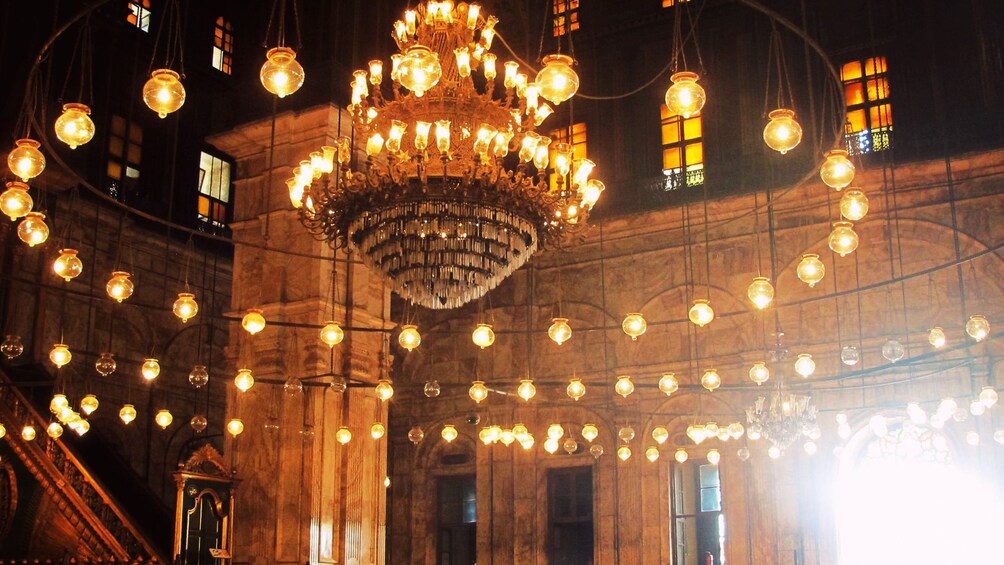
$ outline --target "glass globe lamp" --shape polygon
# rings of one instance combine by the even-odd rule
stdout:
[[[625,446],[620,446],[617,450],[617,454],[618,458],[622,461],[626,461],[630,458],[632,454],[631,450],[629,446],[623,445]]]
[[[667,108],[674,114],[681,116],[685,119],[700,112],[705,104],[706,100],[706,93],[702,86],[697,83],[699,75],[693,72],[683,71],[674,73],[671,77],[672,85],[667,89],[664,99]]]
[[[760,276],[754,278],[747,290],[747,295],[750,300],[757,309],[762,310],[771,304],[774,298],[775,292],[773,287],[768,278]]]
[[[47,426],[46,431],[47,435],[54,439],[58,439],[63,433],[63,427],[57,422],[52,422]]]
[[[851,253],[858,248],[859,240],[858,236],[854,230],[852,222],[841,221],[833,222],[833,228],[828,240],[828,244],[831,250],[843,257]]]
[[[800,143],[802,135],[802,128],[796,120],[794,111],[789,109],[775,109],[768,114],[769,121],[763,131],[763,137],[766,144],[772,149],[783,155],[794,148]]]
[[[469,397],[477,403],[480,403],[486,399],[488,395],[488,390],[484,381],[478,380],[474,380],[469,389]]]
[[[884,358],[891,362],[896,362],[902,359],[905,355],[905,348],[898,340],[890,339],[882,347],[882,354]]]
[[[4,425],[2,424],[0,424],[0,439],[1,439],[6,436],[6,429]]]
[[[53,395],[49,405],[50,412],[54,414],[58,414],[61,410],[68,407],[69,403],[67,397],[63,394],[58,393]]]
[[[69,103],[63,105],[63,112],[57,119],[55,123],[55,132],[58,139],[66,144],[72,149],[85,144],[91,140],[95,134],[95,126],[90,117],[91,110],[87,105],[80,103]]]
[[[811,355],[812,354],[799,354],[794,364],[795,372],[804,378],[807,378],[813,374],[816,368],[816,364]]]
[[[710,449],[707,454],[707,459],[710,464],[714,465],[718,465],[721,459],[721,453],[716,449]]]
[[[554,342],[560,346],[571,338],[572,331],[567,318],[553,318],[552,323],[548,330],[548,337]]]
[[[233,418],[227,422],[226,428],[228,433],[235,438],[243,432],[245,428],[244,424],[241,419]]]
[[[579,87],[579,78],[577,74],[572,68],[574,62],[572,58],[566,55],[558,54],[546,55],[542,60],[543,67],[536,76],[535,81],[538,87],[540,96],[556,105],[568,100],[575,95]]]
[[[979,400],[985,408],[990,408],[998,402],[999,398],[998,392],[992,387],[986,386],[988,387],[983,387],[979,395]]]
[[[974,430],[972,430],[966,433],[966,441],[968,445],[974,446],[978,446],[980,443],[980,438],[979,433]]]
[[[83,264],[77,255],[79,251],[69,248],[60,249],[60,254],[53,264],[53,270],[56,275],[68,282],[80,275],[83,269]]]
[[[563,428],[560,424],[550,424],[547,431],[547,438],[556,440],[563,437],[565,432]]]
[[[131,297],[134,291],[134,284],[130,278],[130,273],[122,271],[114,271],[111,276],[106,285],[106,292],[108,296],[120,303]]]
[[[190,421],[190,427],[197,433],[202,433],[207,428],[208,424],[206,417],[200,414],[195,414]]]
[[[412,351],[420,345],[421,341],[421,336],[416,326],[414,325],[404,325],[398,338],[399,345],[408,351]]]
[[[578,449],[578,443],[573,437],[569,437],[565,439],[562,445],[563,449],[569,454],[574,454]]]
[[[179,294],[173,305],[172,310],[175,316],[185,323],[190,319],[197,315],[199,309],[195,298],[195,294],[184,292]]]
[[[731,438],[732,439],[738,439],[742,437],[745,433],[745,428],[741,423],[737,422],[733,422],[727,426],[726,430]]]
[[[855,168],[848,155],[847,150],[832,150],[826,153],[825,159],[820,168],[820,176],[824,184],[839,191],[850,184],[854,180]]]
[[[714,320],[714,311],[710,305],[709,300],[703,299],[696,299],[689,311],[688,316],[691,322],[700,327],[703,327],[710,323]]]
[[[17,230],[18,236],[22,241],[32,247],[43,243],[48,239],[49,233],[49,229],[45,221],[45,217],[42,212],[28,212],[20,223]]]
[[[581,435],[587,442],[591,442],[595,440],[598,436],[598,428],[595,424],[591,424],[587,423],[583,427],[581,431]]]
[[[707,369],[703,374],[701,378],[701,383],[703,387],[709,391],[713,391],[721,386],[721,378],[716,369]]]
[[[200,388],[208,384],[210,376],[205,365],[195,365],[189,374],[188,379],[191,385],[197,388]]]
[[[454,425],[450,424],[446,424],[443,428],[441,432],[441,436],[447,443],[451,443],[458,437],[458,433]]]
[[[559,448],[559,443],[556,439],[548,438],[544,443],[544,448],[547,453],[552,454],[556,453]]]
[[[932,327],[928,333],[928,340],[931,345],[936,348],[942,348],[947,342],[945,331],[940,327]]]
[[[518,423],[512,427],[512,432],[516,440],[521,442],[528,436],[529,432],[526,426],[520,423]]]
[[[351,441],[352,437],[351,431],[346,426],[342,426],[335,432],[335,437],[338,442],[343,445],[347,444]]]
[[[329,389],[333,392],[339,394],[344,393],[347,389],[347,382],[345,378],[341,377],[333,377],[329,383]]]
[[[969,411],[974,416],[979,416],[983,415],[986,411],[987,407],[978,398],[972,400],[970,404]]]
[[[375,389],[375,395],[382,401],[388,401],[394,394],[394,390],[391,381],[384,379],[379,379]]]
[[[659,379],[658,386],[661,391],[668,396],[679,390],[679,382],[674,373],[664,373]]]
[[[647,328],[647,323],[644,317],[639,313],[629,313],[624,319],[622,323],[622,328],[624,332],[634,340],[635,340],[646,332]]]
[[[34,426],[30,424],[26,424],[22,429],[21,433],[21,437],[26,441],[32,441],[37,437],[37,432]]]
[[[71,361],[72,355],[70,351],[66,345],[61,343],[56,343],[50,351],[49,356],[50,361],[58,368],[61,368]]]
[[[417,426],[413,426],[409,431],[408,436],[409,441],[416,445],[420,443],[424,438],[424,432],[421,427]]]
[[[823,279],[825,272],[825,268],[823,264],[820,260],[817,254],[808,253],[804,254],[796,269],[796,274],[799,279],[807,284],[810,288],[814,286]]]
[[[126,404],[122,406],[119,412],[119,417],[123,424],[128,425],[137,418],[137,412],[133,404]]]
[[[839,204],[841,215],[848,220],[854,222],[861,220],[866,216],[869,210],[869,202],[867,197],[861,189],[851,188],[842,194]]]
[[[999,444],[1004,445],[1004,427],[995,431],[993,435],[994,440]]]
[[[499,440],[507,447],[513,443],[516,439],[514,434],[511,429],[502,429],[499,436]]]
[[[304,69],[296,59],[296,54],[293,49],[286,47],[276,47],[269,50],[266,55],[266,61],[260,70],[259,77],[262,84],[267,91],[281,98],[294,93],[303,85],[305,77]]]
[[[45,169],[46,163],[44,156],[39,149],[40,143],[32,139],[24,138],[16,141],[16,147],[8,154],[8,166],[12,173],[26,183],[31,179],[37,177]]]
[[[344,337],[344,330],[334,321],[328,321],[320,331],[319,336],[320,340],[330,348],[332,348],[343,341]]]
[[[737,450],[737,455],[740,460],[744,462],[748,460],[751,454],[749,449],[746,447],[742,447]]]
[[[254,386],[255,381],[251,370],[246,368],[238,370],[234,380],[235,387],[242,392],[246,392]]]
[[[780,448],[772,445],[767,449],[768,456],[772,459],[777,459],[781,457],[782,453]]]
[[[255,335],[263,330],[266,325],[266,320],[261,309],[252,308],[247,310],[241,321],[242,326],[250,335]]]
[[[473,343],[482,349],[484,349],[492,345],[495,341],[495,334],[491,325],[482,323],[477,325],[476,329],[472,332],[472,339]]]
[[[157,378],[159,375],[161,368],[158,360],[153,358],[146,358],[141,367],[141,376],[147,381],[151,381]]]
[[[437,380],[432,380],[426,382],[423,387],[423,392],[427,398],[434,398],[439,396],[441,392],[441,387]]]
[[[990,324],[984,316],[980,315],[972,315],[968,320],[965,327],[967,334],[977,342],[983,341],[985,339],[989,336],[990,328]]]
[[[152,71],[150,79],[143,86],[143,98],[146,105],[163,119],[169,114],[179,110],[185,102],[186,94],[178,73],[169,69],[160,69]]]
[[[860,352],[856,346],[852,346],[845,346],[841,349],[840,358],[845,365],[852,366],[856,365],[860,360]]]
[[[761,385],[769,380],[770,376],[770,372],[765,362],[757,362],[750,368],[749,375],[750,379],[758,385]]]
[[[481,429],[479,433],[479,438],[484,445],[488,445],[492,443],[497,440],[494,428],[490,426]]]
[[[421,97],[438,83],[442,75],[442,68],[437,54],[432,52],[429,48],[421,45],[414,45],[406,51],[398,67],[397,80],[403,87],[413,92],[416,97]]]
[[[536,395],[536,388],[533,384],[532,380],[523,378],[517,388],[517,395],[525,401],[528,401]]]
[[[28,185],[21,182],[13,181],[6,183],[6,190],[0,196],[0,212],[9,217],[13,221],[25,216],[32,209],[33,201],[28,191]]]
[[[532,434],[528,433],[525,438],[519,440],[520,444],[524,450],[528,450],[532,448],[535,443],[535,439]]]
[[[645,456],[650,462],[654,462],[658,460],[660,454],[658,448],[654,446],[650,446],[652,447],[647,448],[645,452]]]
[[[9,360],[18,357],[23,353],[24,349],[23,343],[18,335],[6,335],[4,339],[0,344],[0,353]]]
[[[653,439],[660,445],[664,443],[669,439],[669,433],[666,427],[658,426],[653,429],[651,435]]]
[[[88,416],[98,409],[99,405],[99,402],[97,398],[94,394],[87,394],[81,399],[80,406],[81,410],[84,414]]]
[[[689,455],[685,448],[678,448],[674,454],[674,458],[678,463],[683,464],[689,459]]]
[[[116,370],[117,364],[112,353],[108,352],[103,352],[95,362],[95,370],[103,376],[109,376]]]
[[[603,455],[605,450],[602,445],[598,444],[590,445],[589,453],[596,459]]]
[[[566,394],[575,401],[577,401],[585,395],[587,389],[580,379],[574,378],[569,380],[569,383],[566,388]]]
[[[634,439],[636,434],[633,428],[629,426],[623,426],[618,431],[618,438],[626,443],[630,442]]]
[[[619,376],[615,384],[615,392],[625,398],[633,392],[635,388],[630,376]]]

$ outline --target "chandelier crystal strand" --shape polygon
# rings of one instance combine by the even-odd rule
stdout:
[[[751,433],[751,440],[754,435],[763,437],[769,440],[774,448],[778,449],[777,456],[801,436],[813,437],[818,433],[817,409],[810,396],[776,391],[767,396],[759,396],[753,405],[746,409],[747,420]]]
[[[418,4],[394,24],[392,34],[400,51],[392,57],[390,74],[376,60],[353,75],[351,111],[357,138],[368,140],[366,163],[354,170],[339,149],[338,164],[331,173],[309,178],[302,163],[289,185],[291,202],[299,209],[301,222],[313,236],[339,246],[347,245],[356,249],[367,266],[383,274],[392,289],[411,302],[435,309],[455,308],[482,296],[519,268],[544,245],[558,245],[567,234],[580,230],[604,187],[588,177],[593,167],[572,166],[566,179],[567,159],[550,162],[547,148],[552,141],[533,131],[551,109],[536,98],[567,96],[576,79],[565,57],[549,58],[539,81],[529,82],[516,63],[505,63],[505,93],[495,97],[496,59],[489,53],[497,19],[484,13],[478,5],[439,3]],[[483,63],[488,84],[481,93],[472,78]],[[501,159],[520,147],[520,162],[508,169]],[[381,83],[394,94],[385,98]],[[558,177],[552,189],[550,182],[552,172]]]

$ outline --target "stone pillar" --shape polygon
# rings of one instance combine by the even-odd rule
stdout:
[[[276,116],[271,176],[268,169],[272,132],[271,118],[247,124],[208,140],[235,159],[233,238],[235,242],[232,314],[240,317],[249,307],[261,308],[268,323],[264,331],[251,337],[237,324],[231,324],[228,354],[230,372],[249,367],[258,383],[245,394],[228,384],[228,417],[241,417],[246,431],[226,444],[227,457],[241,482],[236,494],[234,526],[234,563],[261,564],[343,563],[364,565],[384,562],[386,443],[372,440],[369,431],[372,422],[386,422],[386,405],[376,398],[370,386],[352,386],[344,393],[327,387],[332,374],[349,377],[352,384],[374,384],[383,372],[386,333],[346,331],[345,340],[331,351],[318,338],[318,328],[333,317],[342,327],[389,328],[389,291],[350,254],[315,240],[303,228],[289,202],[285,182],[294,166],[323,145],[333,145],[340,132],[348,135],[351,121],[347,113],[332,105]],[[334,437],[341,425],[351,429],[354,439],[343,447]],[[292,393],[282,384],[292,377],[303,377],[303,391]],[[280,323],[309,324],[313,327],[288,327]],[[333,299],[332,276],[337,280]]]

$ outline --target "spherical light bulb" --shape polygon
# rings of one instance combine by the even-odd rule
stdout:
[[[126,425],[130,424],[131,422],[135,420],[137,416],[137,412],[135,408],[132,404],[126,404],[122,406],[119,412],[119,417],[122,422]]]
[[[986,386],[988,387],[983,387],[979,395],[979,400],[984,407],[991,408],[999,401],[999,393],[992,387]]]
[[[40,143],[32,139],[24,138],[16,141],[16,147],[8,154],[8,166],[12,173],[26,183],[32,178],[37,177],[45,169],[46,163],[44,156],[39,149]]]
[[[590,445],[589,453],[596,459],[603,455],[604,449],[602,445],[598,444]]]
[[[188,379],[191,385],[196,388],[200,388],[208,384],[210,377],[205,365],[195,365],[189,374]]]
[[[26,213],[24,218],[18,226],[17,233],[20,240],[32,247],[44,243],[48,238],[50,231],[45,221],[45,215],[40,212],[31,211]]]
[[[683,71],[674,73],[671,77],[672,85],[667,89],[664,99],[667,108],[674,114],[681,116],[685,119],[700,112],[705,104],[706,100],[706,93],[702,86],[697,83],[699,75],[693,72]]]
[[[103,376],[109,376],[116,370],[117,364],[112,353],[107,352],[103,352],[95,362],[95,370]]]
[[[714,311],[710,305],[709,300],[703,299],[696,299],[690,309],[688,315],[691,322],[700,327],[703,327],[710,323],[714,320]]]
[[[28,185],[21,182],[13,181],[6,183],[6,190],[0,196],[0,212],[9,217],[13,221],[25,216],[32,209],[33,201],[28,191]]]
[[[338,442],[343,445],[347,444],[351,441],[352,437],[352,432],[345,426],[341,426],[336,432],[335,437]]]
[[[259,77],[262,84],[267,91],[281,98],[296,92],[304,84],[305,74],[304,69],[296,59],[296,54],[293,49],[286,47],[276,47],[269,50],[266,55],[266,61],[260,70]]]
[[[896,362],[900,360],[904,357],[906,352],[904,347],[898,340],[890,339],[882,347],[882,354],[884,358],[891,362]]]
[[[21,433],[21,437],[26,441],[32,441],[37,437],[37,432],[34,426],[27,423],[22,429]]]
[[[451,443],[453,441],[458,437],[458,433],[455,427],[451,424],[446,424],[443,428],[441,432],[441,436],[447,443]]]
[[[618,438],[626,443],[632,441],[635,437],[635,430],[630,426],[625,426],[618,429]]]
[[[416,326],[414,325],[404,325],[399,336],[398,341],[401,347],[402,347],[408,351],[411,351],[418,347],[421,342],[421,336]]]
[[[797,278],[812,287],[823,279],[825,272],[825,268],[818,255],[809,253],[810,254],[804,254],[796,269]]]
[[[645,454],[646,458],[651,462],[655,462],[659,457],[659,451],[657,447],[653,446],[646,449]]]
[[[244,368],[238,370],[234,380],[235,387],[242,392],[246,392],[252,388],[255,381],[251,370]]]
[[[843,217],[850,221],[855,222],[864,218],[869,210],[869,202],[863,191],[859,189],[848,189],[843,195],[840,200],[839,205],[840,210]]]
[[[548,330],[548,337],[553,341],[560,346],[571,338],[572,331],[568,323],[568,319],[564,318],[553,318],[552,323]]]
[[[845,365],[852,366],[856,365],[860,360],[860,352],[856,346],[852,346],[844,346],[841,350],[840,356],[841,360]]]
[[[626,461],[632,456],[631,450],[629,446],[623,445],[625,446],[620,446],[617,450],[617,454],[618,458],[622,461]]]
[[[990,324],[984,316],[980,315],[972,315],[968,320],[965,327],[967,334],[976,341],[978,342],[982,341],[988,337],[990,330]]]
[[[198,305],[195,299],[195,294],[184,292],[178,294],[178,297],[173,304],[172,310],[175,316],[185,323],[190,319],[197,315],[198,311]]]
[[[631,394],[635,389],[635,387],[630,377],[631,376],[619,376],[615,384],[615,392],[625,398]]]
[[[161,368],[158,360],[153,358],[144,359],[144,362],[141,367],[141,374],[144,379],[148,381],[151,381],[155,379],[159,376]]]
[[[586,392],[586,388],[580,379],[574,378],[569,380],[569,383],[566,388],[566,394],[575,401],[578,401]]]
[[[535,81],[539,90],[539,95],[553,104],[557,105],[573,97],[579,88],[579,78],[577,74],[572,68],[574,62],[572,58],[566,55],[558,54],[546,55],[542,60],[543,67],[536,76]]]
[[[439,396],[441,392],[441,387],[437,380],[432,380],[426,382],[423,387],[423,392],[427,398],[434,398]]]
[[[23,353],[24,349],[23,343],[18,335],[6,335],[4,339],[0,344],[0,351],[8,360],[13,359],[19,356]]]
[[[773,287],[768,278],[760,276],[754,278],[747,290],[747,296],[757,309],[762,310],[771,304],[774,298],[775,292]]]
[[[683,464],[689,459],[689,455],[685,448],[678,448],[674,454],[674,458],[678,463]]]
[[[344,330],[334,321],[328,321],[320,331],[319,338],[324,343],[330,348],[332,348],[343,341],[344,337]]]
[[[376,396],[382,401],[387,401],[394,395],[394,390],[391,381],[384,379],[379,379],[375,389]]]
[[[565,433],[563,427],[559,424],[550,424],[547,431],[547,438],[557,440],[563,437]]]
[[[208,421],[205,416],[199,414],[195,414],[190,421],[190,427],[197,433],[201,433],[205,430],[208,425]]]
[[[710,449],[707,454],[707,459],[710,464],[714,465],[718,465],[721,459],[721,453],[716,449]]]
[[[674,373],[664,373],[659,379],[658,386],[661,391],[668,396],[679,390],[679,382]]]
[[[469,397],[477,403],[484,401],[488,395],[488,391],[484,381],[476,380],[475,379],[469,389]]]
[[[528,401],[536,395],[536,388],[530,379],[522,379],[517,388],[517,395],[524,400]]]
[[[799,354],[794,364],[794,368],[797,374],[798,374],[804,378],[807,378],[813,374],[816,368],[816,363],[812,358],[811,354]]]
[[[936,348],[942,348],[946,343],[946,336],[942,327],[932,327],[928,333],[928,340],[931,345]]]
[[[578,443],[573,437],[569,437],[565,439],[562,445],[563,449],[569,454],[574,454],[578,449]]]
[[[421,427],[417,426],[413,426],[409,431],[408,436],[409,441],[416,445],[420,443],[424,438],[424,432]]]
[[[109,297],[120,303],[132,296],[134,292],[134,284],[130,278],[130,273],[122,271],[113,271],[106,285],[106,291]]]
[[[80,275],[83,269],[82,261],[79,259],[77,250],[69,248],[60,249],[60,254],[53,264],[53,270],[56,275],[68,282]]]
[[[556,439],[548,438],[544,443],[544,447],[545,451],[552,455],[558,451],[559,447],[559,443]]]
[[[644,334],[647,329],[647,323],[644,317],[639,313],[629,313],[624,319],[622,323],[622,328],[624,332],[634,340]]]
[[[970,413],[974,416],[982,416],[986,411],[986,407],[978,398],[971,401],[969,409]]]
[[[581,435],[587,442],[591,442],[597,438],[599,433],[598,428],[595,424],[590,424],[588,423],[582,426]]]
[[[831,150],[825,154],[825,159],[820,168],[820,176],[824,184],[839,191],[850,184],[853,181],[855,173],[855,167],[849,158],[847,150]]]
[[[492,345],[495,340],[495,335],[491,325],[482,323],[477,325],[476,329],[472,332],[472,339],[473,343],[482,349],[484,349]]]
[[[664,443],[669,439],[669,433],[666,427],[658,426],[652,429],[651,435],[653,439],[660,445]]]
[[[707,369],[701,377],[701,383],[703,387],[710,391],[713,391],[721,386],[721,378],[715,369]]]
[[[828,242],[830,249],[838,254],[842,257],[847,255],[857,249],[859,242],[858,236],[854,230],[852,222],[841,221],[833,222],[833,229],[829,237]]]
[[[175,112],[182,107],[186,98],[186,93],[178,73],[169,69],[160,69],[152,71],[150,78],[143,87],[143,97],[145,104],[161,118],[166,118],[167,114]]]
[[[768,114],[769,122],[765,127],[763,133],[764,140],[769,147],[783,155],[798,145],[802,136],[802,128],[796,120],[794,111],[787,109],[775,109]]]
[[[245,428],[244,424],[241,419],[235,418],[231,418],[227,423],[226,427],[227,431],[231,436],[235,438],[243,432]]]
[[[442,68],[437,54],[432,52],[429,48],[421,45],[412,45],[405,53],[398,67],[396,78],[401,85],[414,93],[416,97],[421,97],[438,83],[442,75]]]
[[[252,308],[247,310],[241,321],[242,326],[250,335],[255,335],[263,330],[266,325],[266,320],[261,309]]]
[[[69,103],[63,105],[63,112],[57,119],[55,123],[55,130],[57,138],[68,145],[72,149],[85,144],[92,139],[95,133],[95,126],[90,117],[91,110],[87,105],[80,103]]]
[[[81,410],[85,415],[89,415],[95,411],[99,406],[99,402],[97,398],[94,394],[87,394],[81,399],[80,406]]]
[[[72,355],[66,344],[59,343],[54,345],[49,354],[50,361],[59,369],[71,361]]]
[[[764,362],[757,362],[750,368],[749,375],[750,379],[758,385],[761,385],[769,380],[770,376],[770,371]]]

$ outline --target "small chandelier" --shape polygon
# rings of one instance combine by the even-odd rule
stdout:
[[[385,277],[392,289],[410,302],[435,309],[455,308],[480,297],[516,271],[543,246],[559,244],[569,234],[582,228],[603,187],[591,182],[592,162],[548,158],[552,140],[534,132],[553,109],[541,99],[561,100],[574,94],[578,80],[571,68],[571,59],[561,55],[547,57],[537,82],[529,82],[516,63],[505,63],[504,94],[495,95],[496,61],[490,52],[497,18],[482,14],[479,5],[427,2],[407,11],[391,30],[399,51],[392,58],[389,74],[378,61],[353,74],[350,110],[357,139],[366,140],[366,163],[353,169],[351,141],[340,141],[330,160],[331,172],[316,171],[310,162],[302,163],[288,184],[293,205],[298,208],[301,222],[313,236],[339,246],[347,245],[359,251],[364,263]],[[488,85],[481,92],[473,74],[481,68]],[[519,154],[514,167],[504,160],[511,151]],[[381,89],[386,74],[392,85]]]
[[[746,409],[751,438],[755,436],[763,437],[769,440],[773,446],[782,451],[803,435],[810,436],[817,434],[819,426],[816,421],[817,409],[809,396],[784,392],[779,390],[767,396],[758,397],[752,406]]]
[[[77,255],[78,251],[74,249],[66,248],[60,250],[60,254],[53,264],[53,270],[56,275],[68,282],[80,275],[83,269],[83,264]]]
[[[87,105],[80,103],[69,103],[63,105],[63,112],[57,119],[55,123],[55,132],[58,139],[66,144],[72,149],[85,144],[91,140],[95,134],[95,126],[90,117],[91,110]]]
[[[553,341],[560,346],[571,338],[572,330],[568,323],[568,318],[553,318],[552,323],[548,330],[548,337]]]
[[[767,146],[783,155],[794,148],[800,143],[802,135],[802,128],[795,119],[795,111],[788,109],[775,109],[768,114],[769,121],[762,133]]]
[[[25,216],[33,208],[33,201],[28,191],[28,185],[17,181],[6,182],[6,190],[0,196],[0,212],[9,217],[13,221]]]
[[[796,269],[797,276],[801,281],[806,283],[810,288],[822,280],[825,274],[825,267],[817,254],[808,253],[803,255]]]
[[[850,184],[853,181],[855,173],[855,167],[849,158],[847,150],[832,150],[826,153],[824,161],[820,168],[820,176],[824,184],[839,191]]]

